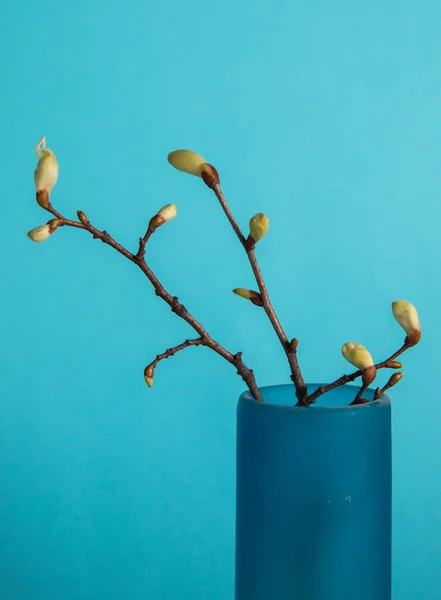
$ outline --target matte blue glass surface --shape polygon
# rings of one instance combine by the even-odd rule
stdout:
[[[349,386],[330,392],[309,408],[293,407],[295,401],[292,385],[262,388],[264,403],[258,403],[245,394],[240,397],[238,405],[237,440],[237,493],[236,600],[391,600],[391,408],[388,396],[367,405],[348,407],[358,388]]]

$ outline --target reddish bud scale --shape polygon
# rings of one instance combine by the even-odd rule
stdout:
[[[421,331],[419,330],[412,330],[407,336],[405,341],[409,346],[413,346],[417,344],[418,344],[421,339]]]
[[[255,245],[255,241],[251,235],[248,235],[248,237],[245,242],[245,248],[247,251],[252,250],[254,249]]]
[[[260,294],[261,293],[253,292],[251,294],[250,300],[253,304],[257,306],[262,307],[264,306],[264,302]]]
[[[375,365],[373,365],[364,369],[362,373],[362,380],[364,385],[370,385],[374,380],[376,376],[377,371]]]
[[[288,348],[289,352],[295,352],[297,349],[299,342],[300,341],[296,338],[294,338],[289,344]]]
[[[154,231],[159,227],[165,223],[165,218],[157,214],[150,219],[149,225],[149,229],[150,229]]]
[[[219,175],[215,167],[207,163],[204,163],[202,172],[201,176],[204,182],[209,188],[214,189],[215,186],[220,184],[220,180]]]
[[[154,374],[154,369],[152,365],[150,364],[151,365],[147,365],[144,370],[144,376],[147,377],[153,378]]]
[[[37,202],[42,208],[47,209],[49,208],[49,203],[50,205],[49,198],[49,194],[47,190],[43,189],[36,192],[36,198]]]
[[[63,221],[62,219],[54,218],[56,219],[52,219],[47,222],[47,225],[49,225],[49,232],[52,234],[59,226],[63,225]]]

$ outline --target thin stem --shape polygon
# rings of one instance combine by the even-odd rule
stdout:
[[[140,268],[154,287],[156,295],[162,298],[170,306],[172,311],[184,320],[199,334],[203,341],[203,345],[208,347],[221,356],[236,368],[237,372],[246,384],[254,398],[259,401],[263,401],[259,390],[255,380],[253,371],[247,367],[243,361],[241,352],[234,354],[230,352],[213,339],[203,327],[179,301],[177,297],[170,294],[161,283],[143,258],[133,254],[116,241],[105,231],[101,231],[96,228],[88,221],[85,224],[65,218],[49,204],[46,210],[58,218],[62,219],[64,225],[82,229],[91,233],[94,239],[99,239],[104,243],[112,247]]]
[[[220,184],[217,184],[212,188],[219,201],[223,210],[234,230],[239,240],[244,247],[246,243],[246,239],[242,232],[233,215],[227,203],[224,195],[220,186]]]
[[[169,348],[164,352],[156,356],[156,358],[148,365],[154,369],[160,361],[168,358],[173,356],[177,353],[191,346],[196,346],[203,345],[203,341],[202,336],[194,339],[188,339],[184,342],[176,346]]]
[[[389,380],[383,387],[384,388],[377,388],[376,392],[375,393],[374,400],[378,399],[379,398],[388,390],[393,387],[400,381],[403,376],[402,372],[391,376]]]
[[[332,383],[325,386],[321,386],[314,392],[308,396],[306,400],[308,404],[314,403],[319,396],[347,383],[354,381],[357,378],[362,375],[362,370],[358,370],[349,375],[343,375]],[[375,365],[377,369],[388,368],[388,365],[409,348],[412,346],[405,342],[402,347],[387,359]]]
[[[136,256],[137,259],[143,258],[145,254],[145,247],[152,234],[154,233],[155,229],[151,227],[149,225],[144,236],[143,237],[139,239],[139,248],[137,253]]]
[[[289,341],[276,314],[269,297],[264,281],[255,253],[254,247],[248,245],[246,239],[234,218],[219,184],[215,184],[212,188],[221,205],[222,208],[246,252],[263,300],[263,307],[281,343],[289,362],[291,370],[291,377],[296,389],[296,395],[300,404],[304,404],[307,396],[307,389],[302,376],[298,361],[296,351],[289,350]]]
[[[262,401],[261,395],[255,381],[253,371],[244,364],[241,357],[242,353],[233,354],[227,350],[212,338],[199,322],[193,317],[182,303],[180,303],[177,297],[173,296],[167,292],[146,262],[142,259],[137,264],[145,274],[152,284],[155,289],[155,293],[165,301],[171,308],[174,313],[190,324],[195,331],[204,339],[204,345],[210,348],[236,367],[238,373],[248,386],[253,395],[256,400]]]
[[[367,384],[363,384],[356,395],[354,399],[350,404],[351,405],[355,405],[359,404],[363,394],[368,387],[368,385]]]
[[[296,388],[296,394],[300,403],[303,404],[307,393],[307,389],[303,379],[297,357],[297,350],[290,351],[289,346],[289,341],[271,303],[264,281],[261,271],[256,258],[254,248],[246,249],[246,251],[261,294],[264,309],[272,324],[287,356],[291,370],[291,378]]]
[[[50,204],[46,210],[63,221],[63,225],[85,230],[92,234],[94,239],[99,239],[104,243],[112,247],[132,262],[135,262],[135,258],[133,254],[126,249],[109,235],[106,231],[101,231],[92,226],[88,220],[86,225],[79,222],[71,220],[66,218],[52,207]]]

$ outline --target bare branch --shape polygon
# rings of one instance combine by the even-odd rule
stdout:
[[[145,253],[145,247],[149,239],[156,229],[151,228],[150,225],[149,225],[144,236],[143,237],[139,239],[139,247],[138,251],[136,255],[136,259],[140,259],[144,257]]]
[[[150,364],[154,369],[160,361],[168,358],[173,356],[180,351],[181,351],[188,347],[193,346],[203,345],[203,339],[200,337],[193,339],[188,339],[184,342],[176,346],[169,348],[164,352],[162,354],[158,354],[154,360]]]
[[[201,337],[194,339],[188,339],[184,342],[176,346],[169,348],[164,352],[157,355],[155,359],[145,368],[144,373],[146,379],[146,383],[151,387],[154,375],[155,368],[160,361],[168,358],[173,356],[177,353],[191,346],[203,345],[203,339]]]
[[[96,228],[84,217],[80,223],[66,218],[48,203],[46,210],[63,221],[63,225],[85,230],[92,234],[94,239],[99,239],[117,251],[140,268],[154,287],[156,295],[162,298],[170,306],[172,311],[184,320],[199,334],[203,341],[203,345],[210,348],[234,366],[256,400],[263,401],[255,380],[253,371],[246,366],[242,359],[242,353],[233,354],[226,349],[213,339],[203,327],[176,297],[171,295],[164,287],[145,261],[143,255],[139,257],[139,252],[135,255],[126,249],[105,231],[101,231]],[[148,229],[146,234],[142,240],[147,242],[150,235]],[[141,247],[144,251],[145,244]],[[84,213],[80,214],[85,217]]]
[[[365,401],[362,397],[363,393],[364,393],[368,386],[368,384],[363,384],[360,388],[354,399],[350,404],[351,405],[356,405],[360,404],[365,403]]]
[[[401,380],[404,375],[404,372],[400,372],[392,375],[386,384],[383,388],[377,388],[375,392],[374,399],[375,400],[376,400],[382,396],[387,390],[394,386]]]
[[[234,218],[225,198],[219,183],[215,183],[212,188],[220,203],[222,208],[246,252],[257,283],[259,288],[263,303],[263,307],[278,337],[287,356],[291,370],[291,377],[296,389],[296,394],[300,404],[304,404],[307,396],[307,389],[302,376],[298,362],[296,350],[291,350],[288,339],[277,316],[271,303],[257,259],[255,254],[254,245],[248,243],[240,228]]]

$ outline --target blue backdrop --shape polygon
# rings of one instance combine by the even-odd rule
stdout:
[[[300,338],[299,358],[307,381],[332,379],[348,370],[339,349],[350,338],[365,344],[379,361],[402,344],[402,332],[391,316],[390,301],[405,298],[419,307],[424,341],[404,357],[406,377],[393,394],[394,475],[394,598],[401,600],[441,598],[440,407],[437,395],[441,322],[439,260],[441,100],[441,6],[437,0],[373,2],[225,2],[206,5],[196,1],[160,3],[87,1],[68,2],[23,0],[3,9],[0,42],[3,59],[0,132],[2,226],[0,321],[2,343],[0,433],[0,597],[4,600],[186,600],[190,598],[232,600],[234,544],[235,407],[243,386],[232,367],[205,348],[192,348],[159,365],[152,390],[144,384],[143,367],[159,352],[193,334],[156,296],[141,272],[114,251],[79,230],[62,229],[43,245],[32,244],[25,232],[48,219],[33,197],[34,144],[45,134],[60,163],[60,177],[52,201],[68,217],[83,208],[92,222],[134,250],[150,216],[165,203],[176,202],[180,214],[150,241],[150,263],[168,289],[179,297],[218,340],[234,351],[241,350],[262,385],[288,382],[288,370],[278,342],[261,311],[231,293],[232,287],[254,287],[247,260],[211,192],[198,179],[174,171],[166,161],[168,151],[186,146],[199,152],[218,167],[229,203],[244,230],[252,214],[262,210],[270,216],[270,232],[257,251],[276,310],[289,335]]]

